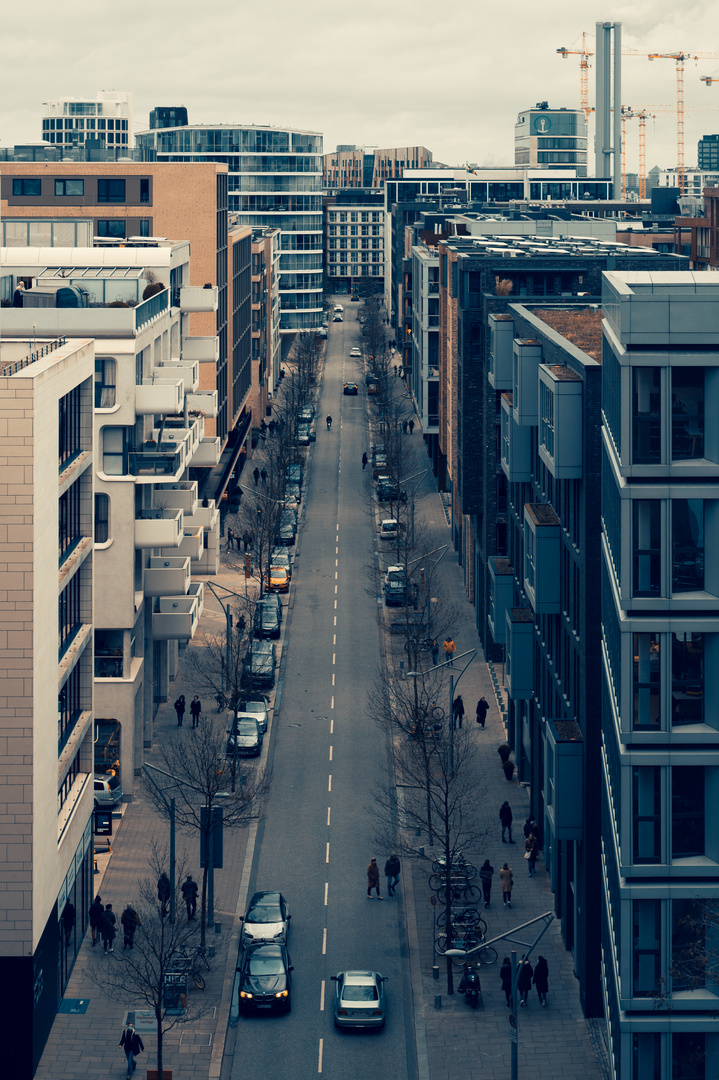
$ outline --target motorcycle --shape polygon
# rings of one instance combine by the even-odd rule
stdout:
[[[465,995],[465,1001],[475,1009],[478,1007],[481,991],[479,976],[475,968],[470,965],[466,967],[458,989],[458,993]]]

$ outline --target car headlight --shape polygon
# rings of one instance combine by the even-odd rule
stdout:
[[[253,994],[248,992],[242,991],[240,991],[240,998],[247,999],[251,999],[253,998]]]
[[[286,988],[284,991],[276,993],[274,997],[279,998],[287,997],[289,992]]]

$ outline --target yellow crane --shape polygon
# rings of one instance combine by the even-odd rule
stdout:
[[[593,110],[589,105],[589,70],[590,66],[589,59],[595,53],[587,48],[587,37],[586,32],[582,32],[582,46],[581,50],[571,50],[564,47],[556,49],[557,53],[561,55],[563,59],[568,59],[570,55],[578,55],[581,57],[580,62],[580,107],[584,113],[585,121],[588,126],[589,115]]]
[[[718,54],[703,52],[692,54],[685,52],[676,52],[672,53],[649,53],[647,58],[651,61],[657,59],[671,59],[675,61],[677,85],[677,176],[680,193],[684,195],[685,183],[684,152],[684,126],[685,112],[684,89],[684,65],[686,60],[715,59],[719,58]]]

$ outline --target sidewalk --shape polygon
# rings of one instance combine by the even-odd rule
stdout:
[[[484,658],[474,623],[474,609],[467,600],[457,554],[450,549],[438,565],[446,597],[462,614],[453,634],[458,655],[475,648],[479,651],[457,687],[465,703],[464,725],[469,724],[478,747],[480,775],[477,788],[486,792],[480,818],[487,824],[489,841],[483,850],[464,852],[478,868],[487,857],[495,870],[490,910],[478,905],[488,924],[487,940],[553,910],[554,904],[544,863],[540,857],[534,877],[530,879],[524,856],[523,825],[529,813],[530,799],[526,786],[505,779],[497,749],[507,739],[500,706],[504,704],[501,669],[496,682]],[[455,966],[455,995],[447,996],[446,958],[433,958],[433,916],[427,866],[418,860],[406,865],[400,889],[404,893],[412,970],[417,1051],[420,1080],[506,1080],[510,1069],[509,1017],[498,973],[503,959],[514,947],[520,959],[525,950],[517,943],[497,942],[498,963],[479,968],[483,1004],[474,1012],[456,992],[461,973]],[[570,953],[564,949],[558,920],[553,921],[530,959],[534,967],[538,954],[547,958],[549,969],[548,1007],[542,1010],[533,987],[527,1008],[518,1009],[518,1073],[541,1080],[606,1080],[609,1075],[594,1022],[583,1019]],[[415,510],[434,547],[452,543],[446,507],[430,474],[423,482]],[[506,860],[515,873],[511,910],[503,907],[498,873]],[[506,799],[512,808],[514,844],[502,843],[498,809]],[[421,469],[427,462],[423,441],[415,432],[406,445],[417,461],[413,471]],[[482,694],[491,705],[484,730],[475,721],[475,706]],[[530,945],[541,928],[541,922],[518,936]],[[433,962],[439,966],[439,980],[432,978]],[[399,646],[393,645],[395,663]]]

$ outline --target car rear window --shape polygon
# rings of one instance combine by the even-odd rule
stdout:
[[[345,985],[342,995],[344,1000],[353,1001],[369,1001],[378,1000],[377,988],[373,985]]]

